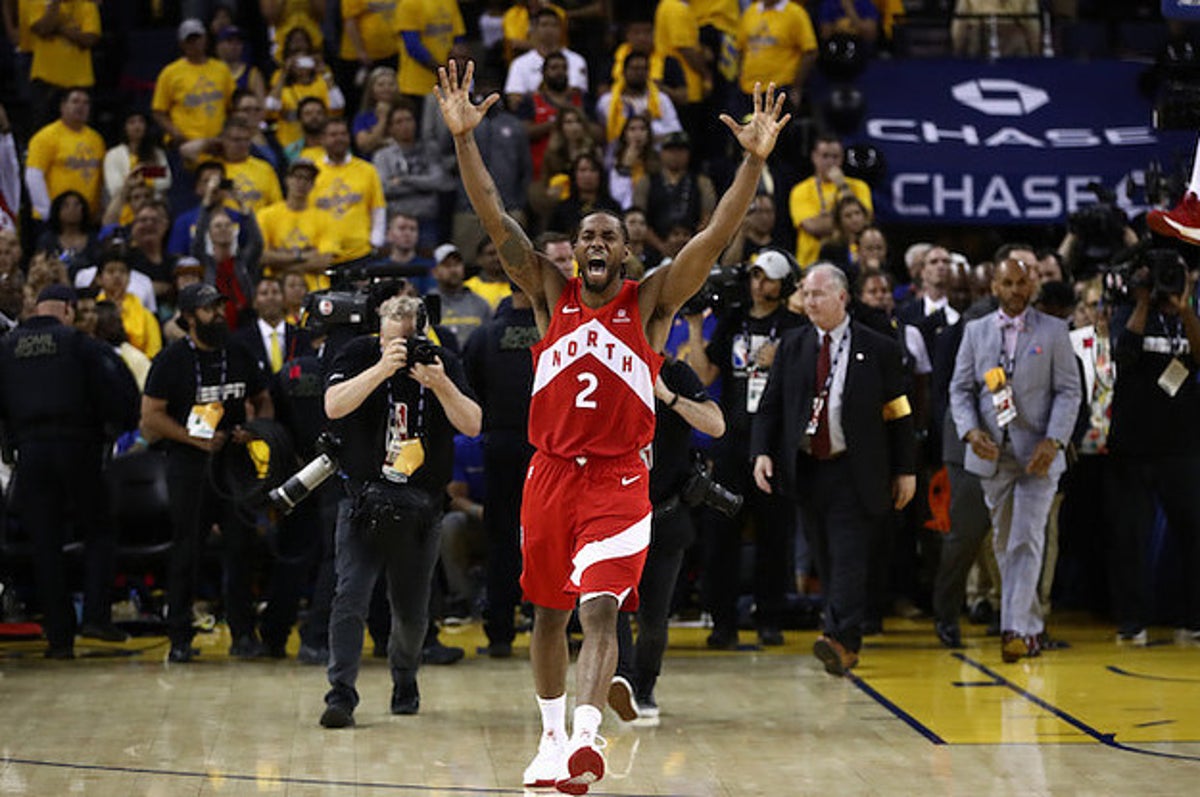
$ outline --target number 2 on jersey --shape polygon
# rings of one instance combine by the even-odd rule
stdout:
[[[582,372],[577,377],[577,381],[583,384],[576,397],[575,402],[575,406],[579,408],[590,409],[597,409],[597,402],[589,397],[598,388],[598,378],[592,372]]]

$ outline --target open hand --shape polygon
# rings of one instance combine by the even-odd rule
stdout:
[[[745,151],[759,158],[765,159],[773,150],[778,135],[791,119],[791,113],[780,116],[786,96],[783,92],[777,94],[774,82],[770,83],[765,94],[760,89],[761,84],[756,82],[753,93],[753,113],[748,123],[744,125],[739,124],[727,114],[721,114],[719,118],[733,133]]]
[[[1054,441],[1049,439],[1043,439],[1038,443],[1026,468],[1027,474],[1038,477],[1046,476],[1058,453],[1058,448]]]
[[[494,93],[483,99],[479,105],[475,105],[471,99],[470,92],[474,71],[474,61],[468,61],[461,79],[459,79],[457,61],[451,60],[447,67],[438,67],[438,85],[433,88],[450,135],[459,136],[470,133],[482,120],[491,106],[500,99],[499,93]]]

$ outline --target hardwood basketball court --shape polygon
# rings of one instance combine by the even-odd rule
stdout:
[[[1083,620],[1054,627],[1072,646],[1020,664],[1003,665],[995,639],[969,635],[966,650],[951,653],[938,645],[928,624],[894,620],[885,635],[869,639],[854,678],[834,679],[809,654],[814,632],[790,632],[784,649],[707,652],[702,629],[675,628],[657,694],[663,715],[657,728],[621,725],[609,711],[601,731],[609,741],[609,776],[591,793],[653,795],[881,795],[1196,794],[1200,769],[1200,649],[1175,646],[1170,629],[1158,629],[1149,648],[1117,648],[1109,629]],[[317,725],[326,686],[323,669],[288,661],[232,661],[224,654],[229,642],[224,628],[196,638],[204,653],[194,665],[166,665],[166,640],[140,637],[122,645],[80,644],[76,662],[49,662],[41,659],[42,642],[0,643],[0,794],[174,797],[178,795],[521,795],[520,777],[540,734],[523,635],[513,659],[498,661],[472,655],[485,638],[476,625],[443,630],[443,642],[468,647],[468,659],[451,667],[426,667],[421,671],[422,710],[416,718],[389,715],[390,682],[385,662],[368,658],[362,672],[356,729],[328,732]]]

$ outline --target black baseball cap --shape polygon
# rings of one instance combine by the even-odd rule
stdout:
[[[197,283],[185,287],[180,291],[177,304],[178,308],[181,312],[192,311],[202,307],[208,307],[217,303],[227,301],[227,297],[219,292],[214,286],[206,283]]]
[[[37,303],[49,301],[60,301],[72,304],[76,302],[77,296],[73,288],[67,285],[55,283],[44,287],[39,293],[37,297]]]

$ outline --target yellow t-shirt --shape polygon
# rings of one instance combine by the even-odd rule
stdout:
[[[189,139],[216,137],[221,132],[225,122],[228,104],[236,87],[232,74],[224,63],[217,59],[208,59],[202,64],[193,64],[185,58],[180,58],[168,65],[158,75],[151,105],[154,111],[168,114],[172,123]]]
[[[237,192],[246,206],[255,211],[266,206],[282,200],[282,193],[277,175],[274,170],[267,162],[252,156],[239,163],[224,161],[226,178],[232,181]],[[237,209],[236,202],[232,208]]]
[[[18,0],[18,32],[17,51],[24,53],[30,53],[33,49],[33,41],[35,37],[32,31],[32,25],[43,15],[46,4],[45,0]]]
[[[882,28],[885,37],[891,38],[894,27],[895,18],[898,16],[904,16],[906,12],[904,5],[903,0],[873,0],[874,4],[879,11],[882,19]]]
[[[530,36],[530,18],[527,6],[523,3],[514,3],[504,14],[502,18],[502,27],[504,42],[505,61],[511,61],[515,54],[512,50],[510,43],[514,40],[528,40]],[[561,47],[565,49],[568,45],[568,24],[565,11],[556,5],[548,2],[546,6],[558,14],[561,24]]]
[[[737,0],[690,0],[689,5],[700,27],[711,25],[719,30],[732,36],[736,34],[740,12]]]
[[[319,73],[309,84],[294,83],[283,87],[279,95],[281,108],[271,115],[277,120],[276,129],[276,137],[282,147],[286,148],[303,137],[303,130],[298,119],[298,109],[301,102],[308,97],[315,97],[321,100],[327,110],[330,105],[328,84]],[[276,71],[272,79],[272,93],[282,78],[284,70],[280,69]],[[331,116],[341,115],[331,111]]]
[[[26,164],[43,172],[51,201],[68,190],[75,190],[85,197],[93,214],[100,208],[103,173],[102,165],[106,150],[104,141],[96,131],[86,126],[75,132],[60,120],[41,128],[30,140]]]
[[[65,38],[57,35],[47,38],[31,34],[32,58],[30,79],[39,79],[59,88],[78,86],[90,87],[95,84],[91,50],[79,47]],[[59,16],[84,33],[101,34],[101,25],[98,7],[93,0],[64,0],[60,7]],[[39,9],[38,18],[43,13]]]
[[[465,281],[464,286],[487,301],[494,311],[503,299],[511,295],[511,286],[507,281],[491,282],[484,281],[481,277],[477,275]]]
[[[149,357],[153,359],[162,348],[161,330],[157,318],[142,303],[136,296],[127,292],[120,303],[120,312],[123,326],[129,343]],[[102,290],[97,299],[102,301],[107,298]]]
[[[397,43],[394,31],[394,19],[397,0],[340,0],[343,27],[346,20],[357,19],[364,47],[369,58],[374,60],[387,58],[397,53]],[[345,60],[357,60],[357,53],[347,33],[343,31],[340,52],[340,57]]]
[[[333,226],[327,223],[326,217],[312,206],[300,211],[291,210],[285,202],[281,201],[256,211],[256,217],[263,236],[265,250],[303,250],[311,247],[324,254],[336,254],[339,248],[334,236]],[[303,277],[309,292],[330,288],[330,279],[323,274],[305,273]],[[281,276],[284,270],[266,269],[266,276]]]
[[[817,43],[811,20],[802,6],[786,1],[781,7],[765,9],[762,2],[756,2],[744,12],[738,31],[737,48],[742,54],[741,87],[746,94],[752,92],[755,82],[760,81],[764,90],[771,81],[778,87],[792,86],[803,55],[816,50]]]
[[[703,76],[689,65],[679,51],[683,48],[691,48],[700,51],[699,28],[696,17],[689,5],[681,0],[661,0],[655,13],[654,22],[654,48],[656,55],[663,57],[670,55],[675,57],[681,65],[685,77],[688,102],[698,102],[703,99],[705,91]]]
[[[824,211],[832,211],[838,198],[838,190],[835,183],[823,181],[819,193],[817,189],[816,177],[812,176],[798,183],[792,190],[789,197],[789,210],[793,224],[797,229],[796,259],[799,265],[803,268],[816,262],[822,240],[808,233],[801,225],[802,220],[815,216]],[[860,200],[869,212],[874,212],[869,185],[860,180],[847,177],[846,182],[854,196]]]
[[[356,157],[350,157],[345,164],[331,164],[326,157],[318,161],[319,172],[311,196],[312,205],[319,210],[339,241],[339,252],[335,259],[338,264],[369,255],[372,250],[370,235],[373,211],[386,207],[380,179],[377,172],[370,163]]]
[[[457,0],[400,0],[397,6],[395,18],[395,31],[398,38],[404,31],[417,31],[420,35],[421,41],[437,64],[444,64],[447,60],[455,38],[465,34],[465,28]],[[398,39],[399,56],[398,87],[401,94],[422,95],[431,93],[437,78],[434,73],[408,55],[402,40]]]

